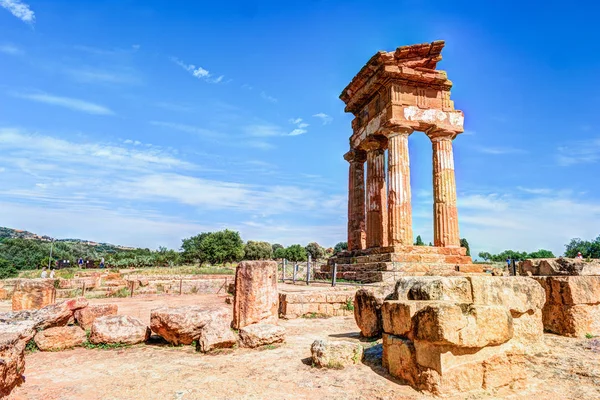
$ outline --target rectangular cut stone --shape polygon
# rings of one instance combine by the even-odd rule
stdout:
[[[398,336],[409,336],[409,334],[412,329],[412,318],[416,312],[430,304],[430,302],[420,301],[384,301],[381,310],[383,330],[386,333]]]
[[[551,303],[567,305],[588,304],[600,304],[600,276],[553,276],[549,277],[532,277],[543,286],[546,291],[547,301]]]
[[[278,316],[278,308],[279,298],[277,288],[277,263],[274,261],[241,261],[236,268],[235,283],[235,288],[232,326],[237,329],[260,322],[265,323],[276,323]]]
[[[546,298],[544,289],[532,278],[524,277],[500,277],[478,276],[471,276],[467,278],[471,283],[473,299],[473,303],[477,304],[496,305],[503,305],[508,307],[511,312],[518,314],[528,312],[533,312],[542,308],[545,302]]]
[[[56,290],[54,286],[55,279],[36,279],[34,280],[20,281],[15,288],[12,297],[12,310],[15,311],[37,309],[39,309],[54,303],[56,296]]]
[[[460,303],[467,303],[472,302],[471,287],[468,277],[406,277],[398,280],[394,293],[394,297],[398,300],[424,300],[447,301],[454,301]]]
[[[586,335],[600,335],[600,304],[595,304],[563,305],[551,303],[545,306],[543,310],[543,321],[544,329],[560,335],[574,337],[586,337]]]
[[[418,366],[416,360],[416,354],[413,342],[407,339],[385,333],[383,335],[383,346],[382,364],[389,372],[393,376],[403,379],[413,386],[418,386],[419,372]]]
[[[427,306],[418,311],[414,318],[415,331],[414,329],[415,340],[426,341],[430,343],[449,345],[460,347],[479,348],[498,345],[509,341],[513,336],[513,320],[508,310],[501,306],[488,306],[468,304],[452,304],[439,302]]]

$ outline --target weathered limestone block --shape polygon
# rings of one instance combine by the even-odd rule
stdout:
[[[232,327],[236,329],[261,322],[269,324],[270,323],[277,323],[279,302],[277,287],[277,263],[274,261],[243,261],[236,267],[234,304]]]
[[[239,332],[240,339],[242,346],[252,348],[258,347],[271,344],[284,342],[285,338],[285,328],[271,324],[261,323],[246,326],[240,329]]]
[[[33,279],[31,280],[21,280],[16,286],[12,296],[12,310],[15,311],[37,309],[42,308],[53,303],[56,297],[56,290],[54,286],[55,279]]]
[[[141,343],[147,341],[151,332],[147,325],[137,318],[129,316],[104,316],[96,319],[92,325],[89,341],[94,344],[127,344],[131,345]]]
[[[400,300],[385,300],[381,308],[383,333],[383,353],[382,364],[391,374],[404,380],[414,387],[438,395],[442,395],[483,390],[493,390],[522,381],[526,376],[524,369],[524,353],[537,351],[543,347],[542,310],[546,295],[543,288],[531,278],[515,278],[470,276],[466,277],[414,277],[402,278],[397,283],[394,296]]]
[[[364,348],[360,344],[347,341],[341,341],[329,342],[322,340],[315,340],[311,346],[311,353],[313,364],[320,367],[339,369],[343,368],[348,365],[358,364],[362,360]]]
[[[43,351],[58,351],[71,348],[82,345],[87,339],[85,331],[81,328],[77,326],[66,326],[62,327],[54,327],[39,332],[35,335],[34,340],[38,348]]]
[[[546,277],[534,277],[544,288],[548,299],[543,308],[543,325],[545,330],[566,336],[577,337],[584,337],[588,334],[593,335],[600,335],[600,276],[550,276]]]
[[[531,259],[520,262],[518,266],[520,275],[547,276],[554,276],[558,275],[567,276],[575,276],[600,275],[600,261],[594,260],[588,262],[582,259],[560,257],[552,259]]]
[[[231,314],[229,308],[219,307],[215,307],[209,308],[197,306],[184,306],[180,307],[164,307],[157,309],[151,311],[151,330],[159,335],[169,342],[175,345],[184,344],[191,344],[194,340],[198,340],[204,327],[211,322],[221,322],[227,324],[231,322]]]
[[[18,332],[24,328],[41,330],[57,326],[63,326],[67,324],[76,310],[86,307],[89,301],[82,297],[63,301],[63,302],[50,305],[38,310],[29,310],[0,313],[0,333]]]
[[[498,345],[506,342],[513,337],[513,319],[509,311],[501,306],[486,306],[470,304],[451,304],[439,303],[423,308],[414,315],[414,339],[441,345],[449,345],[459,347],[482,348],[482,347]]]
[[[87,307],[75,311],[74,316],[75,320],[79,326],[85,330],[91,329],[92,324],[95,319],[102,316],[117,315],[118,310],[118,306],[115,304],[104,304],[100,305],[90,305]]]
[[[24,382],[25,362],[25,348],[28,341],[33,337],[34,331],[30,329],[25,329],[20,332],[4,333],[0,333],[0,398],[7,396],[17,386]]]
[[[357,324],[361,331],[361,335],[367,338],[380,337],[382,332],[382,326],[381,307],[383,303],[383,296],[378,296],[373,290],[365,289],[360,289],[355,293],[354,304],[354,316]]]
[[[237,342],[237,338],[230,327],[230,318],[225,319],[220,319],[212,320],[205,325],[200,332],[200,333],[197,343],[197,350],[205,353],[215,349],[224,348],[232,348]]]

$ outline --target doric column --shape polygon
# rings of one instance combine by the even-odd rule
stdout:
[[[372,138],[362,146],[367,150],[367,213],[366,217],[367,231],[367,236],[366,240],[367,248],[374,248],[387,246],[388,242],[387,227],[387,199],[385,176],[385,151],[386,141],[385,137]]]
[[[410,170],[408,139],[409,135],[413,132],[412,128],[397,127],[387,135],[388,141],[388,246],[401,245],[413,245],[413,240],[411,199]]]
[[[433,218],[434,222],[434,245],[438,247],[460,247],[460,241],[456,200],[456,189],[452,141],[455,134],[452,132],[437,132],[427,134],[432,139],[433,157],[433,185],[434,201],[433,208],[434,214]]]
[[[350,163],[349,168],[348,212],[348,250],[360,250],[366,248],[365,215],[365,188],[364,165],[367,157],[365,152],[361,150],[351,150],[343,156]]]

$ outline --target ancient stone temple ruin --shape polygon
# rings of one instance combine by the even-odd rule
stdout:
[[[349,163],[348,224],[348,251],[331,260],[328,272],[336,262],[339,272],[343,278],[372,282],[393,279],[399,274],[442,274],[449,271],[476,272],[471,259],[460,246],[453,153],[453,141],[463,130],[464,112],[455,109],[449,93],[452,85],[445,71],[436,70],[445,41],[436,41],[431,43],[399,47],[393,52],[379,52],[372,57],[339,96],[346,104],[345,111],[354,114],[350,150],[344,157]],[[408,147],[409,137],[414,131],[422,131],[431,139],[433,153],[433,199],[434,246],[413,246],[409,151]]]

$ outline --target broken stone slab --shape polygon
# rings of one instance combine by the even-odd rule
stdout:
[[[17,284],[12,295],[12,310],[14,311],[40,309],[53,303],[56,297],[55,280],[53,279],[33,279],[29,280],[20,280]]]
[[[271,324],[263,323],[259,323],[246,326],[240,329],[239,332],[240,341],[242,346],[250,348],[254,348],[271,344],[282,343],[285,341],[285,328]]]
[[[94,344],[122,344],[131,345],[141,343],[147,341],[151,332],[147,325],[137,318],[129,316],[120,316],[105,316],[96,318],[92,325],[89,341]]]
[[[274,261],[243,261],[238,264],[236,270],[232,328],[239,329],[252,324],[261,323],[274,324],[278,319],[279,297],[277,286],[277,263]]]
[[[382,333],[382,324],[381,309],[383,302],[383,295],[377,295],[373,290],[365,289],[359,289],[356,293],[354,299],[354,317],[363,337],[370,338],[380,337]]]
[[[600,261],[596,260],[587,261],[582,259],[560,257],[551,259],[533,259],[525,260],[519,263],[519,275],[548,276],[581,276],[600,275]]]
[[[79,298],[71,299],[58,303],[50,305],[38,310],[27,310],[21,311],[0,313],[0,333],[20,332],[23,328],[28,329],[41,330],[57,326],[63,326],[67,324],[76,310],[87,307],[88,303],[87,299],[80,297]]]
[[[83,345],[87,339],[85,331],[78,326],[66,326],[62,327],[55,327],[40,331],[35,335],[34,340],[38,348],[43,351],[58,351]]]
[[[25,362],[25,349],[27,342],[33,337],[34,331],[25,329],[21,332],[4,333],[0,333],[0,398],[7,397],[14,388],[24,382]]]
[[[151,330],[162,337],[170,343],[175,345],[184,344],[191,344],[194,340],[198,340],[204,327],[211,322],[221,322],[225,324],[230,324],[231,318],[231,312],[229,308],[221,307],[215,307],[209,308],[198,306],[184,306],[180,307],[164,307],[157,309],[151,311]]]
[[[363,357],[364,350],[361,344],[347,341],[340,341],[328,342],[324,340],[315,340],[311,346],[311,353],[312,361],[315,366],[327,368],[340,369],[344,368],[346,366],[360,363]]]
[[[79,326],[85,330],[91,329],[92,324],[95,319],[102,316],[117,315],[118,310],[118,306],[115,304],[103,304],[101,305],[90,305],[74,312],[74,318],[76,322]]]
[[[234,346],[237,342],[237,338],[231,328],[229,319],[215,319],[207,323],[200,332],[200,335],[198,339],[196,349],[201,352],[205,353],[215,349],[230,348]]]

